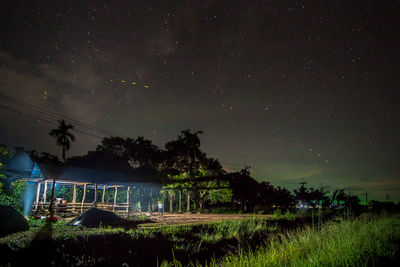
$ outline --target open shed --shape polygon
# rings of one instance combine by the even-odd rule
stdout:
[[[138,184],[154,184],[158,180],[157,173],[146,173],[142,170],[134,169],[130,172],[124,172],[108,171],[97,169],[76,167],[44,163],[32,160],[30,156],[26,153],[17,153],[13,158],[8,165],[8,174],[27,182],[32,186],[36,187],[35,194],[33,195],[32,208],[34,212],[43,211],[48,211],[50,204],[50,199],[47,194],[53,185],[54,177],[56,181],[55,187],[73,187],[72,201],[68,202],[64,201],[56,202],[55,209],[56,213],[61,214],[81,213],[93,207],[114,212],[124,216],[129,216],[130,211],[133,204],[130,196]],[[105,202],[105,195],[107,190],[113,190],[114,196],[112,202]],[[118,190],[126,192],[126,201],[122,202],[117,202]],[[94,197],[88,203],[87,194],[88,190],[94,190]],[[83,192],[82,197],[77,200],[77,188],[82,188]],[[148,206],[151,207],[151,202]]]

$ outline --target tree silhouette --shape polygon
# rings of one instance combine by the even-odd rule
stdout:
[[[173,168],[178,169],[182,173],[186,171],[188,176],[191,177],[198,169],[200,164],[199,159],[204,157],[204,153],[200,151],[200,140],[198,135],[204,133],[201,131],[182,130],[177,140],[174,140],[166,143],[165,147],[168,153],[167,157],[168,165]]]
[[[295,195],[295,199],[300,202],[301,205],[309,205],[311,200],[311,197],[310,190],[304,186],[308,182],[300,182],[301,186],[297,189],[294,190]]]
[[[57,145],[62,147],[62,158],[65,163],[66,155],[66,150],[67,152],[70,148],[71,142],[75,140],[74,134],[73,136],[70,132],[74,127],[70,124],[66,124],[65,120],[64,119],[62,120],[58,120],[59,124],[59,127],[50,131],[49,135],[57,140],[56,141]]]
[[[70,149],[71,141],[75,141],[75,137],[70,132],[74,127],[70,124],[66,124],[65,120],[64,119],[62,120],[58,120],[59,124],[59,127],[50,131],[49,135],[55,138],[56,139],[56,143],[57,145],[62,147],[62,155],[63,161],[65,164],[66,156],[66,151]],[[54,196],[56,177],[53,177],[53,185],[51,193],[50,206],[50,219],[53,219],[55,214],[54,207]]]

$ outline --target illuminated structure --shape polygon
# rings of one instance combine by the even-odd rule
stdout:
[[[128,217],[132,207],[131,194],[138,184],[146,184],[154,187],[154,183],[150,183],[145,175],[140,176],[132,170],[132,173],[112,172],[94,169],[66,166],[58,164],[50,164],[32,161],[29,155],[25,152],[16,154],[8,165],[8,175],[26,182],[32,186],[36,186],[36,194],[31,196],[31,200],[24,200],[33,204],[32,208],[34,212],[44,212],[48,211],[50,204],[50,199],[47,194],[53,185],[52,180],[56,177],[56,182],[55,186],[69,187],[73,187],[72,198],[72,202],[60,199],[60,201],[56,202],[55,209],[57,213],[61,213],[66,216],[81,213],[93,207],[115,212]],[[126,195],[125,202],[117,203],[118,189],[122,189]],[[113,190],[113,202],[106,202],[105,198],[107,190]],[[81,198],[77,200],[77,194],[78,188],[83,189]],[[151,202],[148,206],[151,207]]]

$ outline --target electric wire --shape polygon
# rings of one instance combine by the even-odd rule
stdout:
[[[52,121],[30,114],[23,112],[19,110],[15,109],[2,105],[0,105],[0,108],[17,113],[21,115],[27,116],[37,120],[37,122],[45,123],[50,124],[56,126],[58,126],[58,124]],[[82,134],[86,135],[100,139],[101,139],[105,138],[97,135],[96,135],[74,128],[72,130]]]
[[[64,119],[74,124],[77,126],[88,129],[88,130],[95,131],[101,134],[104,134],[113,136],[117,136],[122,138],[126,138],[128,137],[117,133],[88,123],[82,122],[67,116],[59,114],[55,112],[44,109],[40,107],[36,106],[30,104],[9,96],[0,93],[0,98],[10,103],[17,105],[19,105],[24,108],[32,110],[36,112],[41,113],[47,116],[54,117],[58,119]]]

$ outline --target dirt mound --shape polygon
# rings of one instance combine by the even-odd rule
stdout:
[[[91,208],[91,209],[81,214],[70,223],[70,225],[74,225],[76,226],[80,225],[88,227],[112,226],[117,226],[122,225],[127,221],[115,214],[115,213],[99,209],[93,208]]]
[[[29,226],[26,220],[25,219],[17,210],[10,206],[6,206],[0,205],[0,237],[3,236],[13,233],[21,231],[28,230]]]

